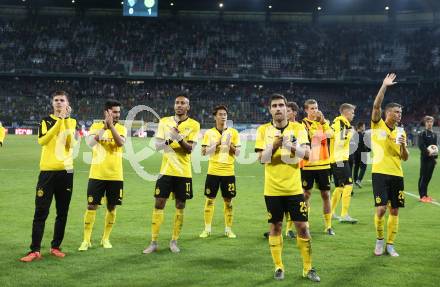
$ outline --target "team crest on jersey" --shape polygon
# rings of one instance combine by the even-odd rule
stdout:
[[[305,179],[302,184],[304,188],[305,187],[307,186],[307,182]]]
[[[91,203],[93,202],[93,197],[92,196],[88,196],[88,202]]]
[[[381,198],[378,196],[376,196],[376,200],[375,198],[376,204],[380,204],[381,202]]]
[[[351,177],[348,179],[351,184],[352,182],[352,178]]]
[[[205,189],[206,194],[210,194],[211,192],[212,191],[208,188]]]
[[[158,195],[160,194],[160,189],[158,188],[155,189],[155,194]]]
[[[268,216],[268,220],[271,220],[272,219],[272,215],[269,211],[267,215]]]
[[[37,195],[38,197],[42,197],[44,194],[43,188],[42,190],[41,188],[37,190]]]

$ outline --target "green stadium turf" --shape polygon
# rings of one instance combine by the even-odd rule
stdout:
[[[201,164],[201,173],[194,173],[194,199],[187,203],[180,245],[182,253],[172,255],[167,248],[170,237],[174,212],[173,201],[169,201],[165,211],[165,219],[159,238],[160,250],[157,254],[143,255],[142,251],[150,241],[150,226],[153,203],[154,182],[144,180],[137,175],[127,160],[124,161],[125,179],[125,197],[122,205],[118,210],[117,220],[111,238],[113,249],[105,250],[99,246],[103,228],[104,208],[99,209],[92,238],[93,249],[81,253],[77,251],[82,239],[83,216],[86,205],[86,190],[89,166],[82,161],[82,152],[89,152],[82,141],[80,156],[76,159],[73,195],[63,247],[68,256],[61,260],[48,254],[52,235],[55,211],[53,205],[47,222],[42,248],[43,260],[30,263],[21,263],[18,259],[28,251],[34,207],[34,196],[37,177],[40,149],[34,136],[8,136],[0,153],[0,244],[0,286],[309,286],[316,284],[301,278],[302,263],[295,242],[285,238],[283,257],[286,269],[286,279],[280,283],[273,280],[273,266],[268,245],[262,235],[267,229],[266,213],[263,197],[263,166],[257,163],[236,166],[238,195],[234,202],[234,230],[239,238],[230,240],[223,236],[223,208],[221,200],[217,198],[212,237],[200,240],[198,236],[203,228],[203,187],[207,162]],[[399,230],[396,242],[396,249],[400,254],[399,259],[387,256],[375,257],[373,253],[375,238],[373,219],[374,210],[370,176],[368,171],[362,189],[355,189],[350,210],[351,215],[359,219],[358,225],[345,225],[334,221],[336,236],[330,237],[323,233],[322,206],[318,190],[313,192],[310,223],[313,249],[313,264],[321,278],[320,286],[438,286],[440,267],[439,235],[440,205],[419,203],[416,198],[407,195],[405,208],[401,210]],[[419,155],[417,149],[411,149],[410,160],[404,164],[406,191],[416,195],[419,166]],[[155,154],[141,161],[147,172],[156,173],[160,166],[160,154]],[[430,195],[440,199],[440,179],[436,169],[430,187]],[[134,139],[134,148],[137,152],[148,145],[146,140]],[[253,151],[253,143],[248,141],[246,155]]]

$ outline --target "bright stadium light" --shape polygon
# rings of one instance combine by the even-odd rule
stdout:
[[[75,0],[70,1],[73,3],[75,3]]]
[[[386,6],[385,9],[386,10],[388,11],[390,8],[389,6]]]
[[[222,2],[219,3],[219,8],[223,8],[223,6],[224,6]]]
[[[268,8],[271,9],[272,9],[272,5],[269,5]]]
[[[174,6],[174,3],[172,2],[171,1],[170,6]]]
[[[321,11],[322,9],[321,5],[320,7],[319,5],[317,8],[318,11]]]
[[[125,2],[121,1],[121,5],[125,4],[123,3]]]

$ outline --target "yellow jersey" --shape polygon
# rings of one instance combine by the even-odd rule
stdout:
[[[6,131],[4,127],[3,127],[1,123],[0,124],[0,142],[3,143],[6,133]]]
[[[89,178],[94,179],[102,180],[123,181],[123,169],[122,160],[123,148],[116,145],[114,138],[110,129],[106,129],[102,135],[101,139],[97,143],[92,150],[92,161],[89,174]],[[97,135],[99,130],[104,129],[104,125],[103,121],[98,123],[94,123],[90,128],[89,135]],[[114,126],[119,135],[125,138],[127,137],[127,131],[125,127],[117,122]]]
[[[377,173],[403,177],[403,172],[401,164],[400,149],[400,144],[396,144],[397,132],[397,128],[391,128],[387,126],[383,119],[377,122],[371,122],[371,130],[372,150],[373,156],[372,173]],[[406,134],[404,131],[403,134],[406,138]]]
[[[233,176],[235,173],[234,169],[235,155],[231,155],[229,151],[229,146],[221,145],[209,158],[208,171],[207,173],[211,175],[222,176]],[[221,141],[223,143],[227,140],[228,136],[230,139],[230,143],[237,147],[241,145],[240,141],[240,137],[238,131],[233,128],[228,128],[220,132],[215,126],[214,128],[207,130],[204,135],[202,142],[202,146],[209,146],[217,143]]]
[[[272,156],[270,163],[265,163],[265,174],[264,195],[269,196],[287,196],[301,194],[303,193],[301,181],[301,175],[299,163],[300,162],[299,158],[292,158],[291,151],[281,147],[279,147]],[[289,122],[285,128],[279,129],[272,125],[272,123],[268,123],[261,126],[257,129],[255,148],[256,151],[263,151],[266,147],[268,145],[273,143],[275,136],[287,137],[291,138],[294,136],[299,144],[304,144],[308,143],[307,133],[302,124],[295,122]]]
[[[334,133],[330,141],[330,162],[333,163],[337,162],[348,161],[350,153],[350,142],[353,135],[351,123],[342,115],[335,118],[331,127]]]
[[[302,123],[307,132],[309,141],[311,146],[310,156],[308,160],[304,160],[303,170],[317,170],[330,169],[330,162],[328,146],[326,132],[329,132],[331,129],[329,123],[322,124],[317,121],[311,120],[305,117],[302,122]]]
[[[172,150],[164,149],[160,171],[160,174],[165,175],[183,177],[192,177],[191,162],[191,154],[186,152],[180,145],[178,142],[173,141],[169,146]],[[197,142],[200,129],[200,124],[196,121],[190,118],[177,123],[173,116],[162,118],[159,123],[158,129],[156,134],[156,138],[164,140],[171,140],[170,132],[172,128],[176,127],[186,142]]]
[[[75,119],[69,117],[64,119],[56,117],[56,116],[52,114],[41,120],[38,131],[38,143],[42,146],[42,150],[40,160],[40,171],[50,171],[73,170],[73,148],[76,142],[75,139],[75,134],[77,126],[77,123]]]

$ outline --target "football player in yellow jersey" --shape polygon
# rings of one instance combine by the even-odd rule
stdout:
[[[409,152],[407,148],[406,135],[402,127],[399,126],[402,115],[402,106],[397,103],[390,103],[385,106],[385,120],[382,119],[382,111],[381,107],[387,88],[395,84],[396,74],[388,74],[383,81],[383,83],[374,101],[371,121],[373,162],[372,169],[372,181],[376,210],[374,219],[376,231],[376,243],[374,254],[380,257],[384,252],[384,234],[385,216],[388,205],[389,207],[389,215],[387,223],[387,235],[385,252],[394,257],[399,256],[394,247],[394,243],[398,228],[398,212],[400,207],[404,207],[405,200],[404,191],[404,181],[401,160],[406,161],[409,157]]]
[[[296,122],[296,118],[298,114],[299,110],[299,106],[294,102],[288,102],[287,105],[287,111],[286,115],[289,122]],[[293,221],[292,221],[288,212],[285,213],[286,225],[286,231],[285,233],[286,237],[293,239],[297,237],[296,236],[293,230],[293,225],[294,227]],[[264,235],[265,239],[269,237],[269,232],[265,232]]]
[[[1,122],[0,123],[0,147],[4,146],[3,145],[4,139],[6,134],[6,130],[3,126]]]
[[[320,191],[323,204],[323,214],[326,234],[331,235],[335,234],[332,227],[331,218],[330,185],[330,175],[331,175],[328,145],[327,139],[331,137],[333,133],[328,121],[324,117],[321,111],[319,110],[317,101],[313,99],[305,100],[304,107],[307,117],[302,120],[302,123],[307,131],[311,147],[311,150],[309,159],[304,161],[301,174],[305,197],[310,209],[310,204],[311,190],[313,189],[314,183],[316,183]]]
[[[62,258],[66,255],[61,251],[60,246],[63,240],[73,186],[73,148],[75,144],[77,135],[76,131],[77,125],[76,120],[70,117],[71,111],[67,93],[63,91],[56,91],[52,96],[52,104],[54,113],[42,119],[38,132],[38,142],[42,147],[40,162],[40,172],[36,189],[35,198],[35,210],[32,231],[32,243],[30,247],[31,251],[24,257],[20,259],[23,262],[30,262],[42,258],[40,251],[46,220],[48,216],[53,197],[55,197],[56,205],[56,215],[54,233],[50,253],[57,257]]]
[[[188,113],[190,109],[189,100],[185,95],[180,95],[176,97],[174,106],[175,116],[165,117],[160,120],[157,132],[155,136],[156,141],[155,145],[157,150],[163,150],[162,162],[159,177],[157,181],[154,193],[155,199],[155,205],[152,216],[152,237],[150,245],[142,253],[147,254],[158,251],[158,238],[161,225],[163,221],[165,204],[171,193],[174,194],[176,211],[174,219],[172,238],[169,245],[171,252],[176,253],[180,252],[177,242],[180,235],[183,222],[183,217],[186,200],[193,198],[191,160],[191,153],[196,145],[200,128],[200,123],[188,117]]]
[[[104,230],[101,242],[102,248],[112,248],[109,238],[116,218],[116,206],[122,204],[123,192],[123,179],[122,152],[127,134],[126,128],[118,122],[120,118],[121,110],[121,102],[112,99],[106,101],[104,109],[104,121],[93,124],[90,128],[87,139],[89,146],[93,147],[92,157],[87,192],[87,209],[84,215],[84,232],[83,241],[78,250],[85,251],[91,246],[91,236],[96,216],[96,211],[105,196],[107,208],[105,217]]]
[[[206,131],[203,138],[202,145],[202,155],[210,155],[207,175],[205,183],[205,193],[206,198],[204,210],[204,216],[205,226],[204,230],[200,235],[201,238],[206,238],[210,236],[212,220],[214,212],[215,200],[218,190],[220,187],[224,201],[225,236],[229,238],[237,238],[232,229],[233,215],[232,200],[236,195],[236,183],[234,165],[235,157],[239,155],[241,143],[239,134],[236,129],[227,126],[228,112],[227,107],[223,105],[219,105],[214,108],[213,115],[215,119],[215,127]]]
[[[265,165],[265,172],[264,195],[269,218],[270,227],[269,244],[275,268],[274,279],[279,280],[284,279],[284,266],[282,260],[283,241],[282,236],[282,224],[284,213],[288,212],[295,225],[297,233],[297,243],[303,259],[303,276],[318,283],[320,278],[312,267],[311,258],[311,239],[307,223],[308,219],[307,208],[301,183],[301,176],[299,162],[299,158],[308,158],[309,152],[307,134],[302,124],[289,122],[286,116],[287,111],[286,107],[287,103],[285,97],[279,94],[273,94],[268,105],[272,116],[272,122],[260,126],[257,130],[255,150],[261,163]]]
[[[342,195],[342,204],[341,215],[339,219],[340,223],[357,223],[357,219],[351,217],[348,213],[351,199],[351,195],[353,188],[352,172],[348,161],[350,153],[350,142],[354,132],[355,132],[351,125],[355,112],[355,106],[348,103],[345,103],[340,106],[340,116],[336,117],[333,122],[332,127],[334,133],[330,140],[330,157],[332,172],[335,183],[335,189],[332,196],[331,205],[332,214],[335,218],[335,210]]]

